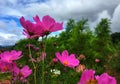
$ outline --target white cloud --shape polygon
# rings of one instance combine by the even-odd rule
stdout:
[[[93,31],[96,26],[96,24],[98,24],[101,20],[102,18],[106,18],[111,19],[111,17],[107,10],[105,10],[103,11],[99,13],[98,13],[97,17],[95,21],[89,21],[89,22],[90,27]]]
[[[0,32],[0,45],[5,45],[3,46],[8,45],[14,45],[20,38],[21,40],[21,35],[20,37],[14,34],[8,34]]]
[[[1,14],[10,15],[19,16],[23,15],[27,17],[32,17],[34,15],[39,14],[39,16],[42,16],[48,14],[60,20],[68,20],[69,18],[78,19],[82,17],[86,17],[92,19],[94,19],[97,13],[102,11],[104,10],[108,10],[108,12],[110,12],[114,10],[114,9],[120,2],[119,0],[104,0],[106,1],[100,0],[96,0],[98,1],[94,0],[89,1],[87,0],[49,0],[43,3],[37,2],[37,0],[23,0],[25,1],[21,0],[14,0],[12,1],[14,2],[10,2],[13,0],[7,0],[5,2],[4,0],[4,5],[1,5],[0,8],[3,9],[5,9],[0,12]],[[7,3],[11,3],[13,5],[10,5],[6,6]]]
[[[13,45],[17,42],[19,42],[17,41],[21,39],[25,37],[21,35],[22,36],[18,36],[14,34],[12,34],[0,33],[0,45],[4,46],[9,45]]]
[[[111,25],[112,29],[113,32],[118,31],[120,31],[119,27],[120,11],[120,0],[84,0],[41,0],[43,1],[37,0],[0,0],[0,10],[1,8],[0,15],[1,15],[0,17],[4,17],[9,16],[15,17],[19,19],[21,16],[25,16],[25,18],[31,20],[33,16],[37,14],[41,17],[48,14],[57,20],[61,22],[63,21],[66,23],[67,20],[71,18],[77,20],[75,21],[79,20],[84,17],[89,19],[90,28],[91,27],[93,31],[93,29],[98,22],[99,22],[101,18],[107,18],[111,19],[113,24]],[[19,26],[15,20],[11,20],[7,21],[3,20],[0,19],[0,32],[2,32],[0,39],[4,39],[2,41],[4,41],[5,38],[7,38],[9,37],[7,35],[11,34],[16,36],[10,36],[9,38],[13,37],[14,37],[15,40],[13,40],[14,42],[18,39],[16,38],[23,38],[22,32],[22,28]],[[5,43],[0,41],[0,43],[0,44]],[[12,40],[8,39],[7,41],[11,41]],[[3,32],[4,34],[6,36],[3,36]],[[46,2],[41,2],[44,1]]]
[[[22,28],[19,28],[17,24],[14,20],[11,20],[7,21],[1,20],[0,23],[0,45],[13,45],[20,39],[24,38],[24,36],[22,34]]]
[[[119,22],[120,18],[120,3],[116,8],[113,14],[112,23],[111,27],[112,27],[113,32],[120,32],[120,20]]]
[[[12,37],[16,37],[16,35],[14,34],[8,34],[0,32],[0,37],[1,37],[6,40],[8,40],[12,38]]]

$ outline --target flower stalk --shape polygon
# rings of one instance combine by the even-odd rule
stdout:
[[[37,84],[36,73],[36,66],[34,62],[33,63],[32,58],[33,60],[31,51],[30,46],[30,41],[29,43],[29,47],[28,45],[29,51],[29,55],[32,62],[32,64],[34,68],[34,83]]]

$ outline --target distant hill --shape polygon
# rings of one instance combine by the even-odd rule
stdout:
[[[9,50],[14,46],[1,46],[0,44],[0,50]]]
[[[0,49],[4,48],[4,47],[0,45]]]

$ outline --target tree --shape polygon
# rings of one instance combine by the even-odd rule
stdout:
[[[114,43],[116,43],[120,42],[120,32],[116,32],[111,34],[113,44]]]
[[[96,26],[95,31],[95,36],[96,38],[93,43],[94,43],[95,47],[94,45],[94,52],[95,50],[98,54],[99,53],[97,57],[100,58],[103,64],[101,65],[104,65],[107,60],[104,60],[108,58],[108,56],[112,54],[114,50],[114,48],[112,44],[111,38],[110,23],[111,25],[110,19],[109,21],[106,17],[105,19],[101,19],[100,23]]]

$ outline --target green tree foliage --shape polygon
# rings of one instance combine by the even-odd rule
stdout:
[[[117,40],[114,44],[116,49],[116,53],[112,56],[110,60],[110,64],[108,65],[112,66],[112,70],[119,72],[120,72],[120,41]]]
[[[111,34],[112,40],[112,42],[116,44],[120,42],[120,32],[116,32]]]
[[[67,24],[66,29],[66,30],[59,34],[60,35],[56,37],[54,41],[55,41],[57,45],[56,48],[54,48],[57,52],[57,50],[61,52],[62,51],[66,49],[70,52],[73,53],[75,53],[78,58],[80,54],[81,54],[85,55],[86,59],[85,61],[81,60],[81,63],[85,64],[87,68],[92,68],[97,70],[98,74],[102,73],[104,70],[103,64],[104,66],[106,62],[105,58],[106,60],[110,54],[111,55],[115,49],[113,45],[112,44],[111,40],[110,21],[107,19],[102,19],[95,28],[95,32],[90,31],[90,29],[87,23],[88,20],[87,19],[83,19],[79,21],[75,22],[74,20],[70,19]],[[98,59],[96,58],[100,59],[100,63],[96,63],[95,60],[96,59]],[[49,47],[51,51],[48,52],[52,52],[53,51],[51,47],[49,45]],[[50,38],[50,39],[53,44],[53,38]]]
[[[103,61],[104,62],[106,61],[104,60],[103,59],[104,56],[104,59],[107,59],[108,56],[113,53],[114,49],[113,45],[112,44],[111,37],[110,22],[107,18],[103,19],[102,19],[100,23],[96,26],[95,31],[95,36],[96,38],[94,44],[97,45],[93,48],[96,48],[93,50],[97,52],[98,53],[99,53],[100,56],[99,56]]]
[[[88,48],[90,46],[87,44],[89,40],[87,39],[91,39],[89,37],[90,34],[91,36],[91,32],[86,30],[90,29],[89,28],[87,24],[87,19],[83,19],[77,22],[76,23],[71,33],[70,43],[72,43],[69,45],[73,45],[71,47],[71,51],[77,54],[82,54],[80,53],[84,54],[84,51],[87,45]]]

